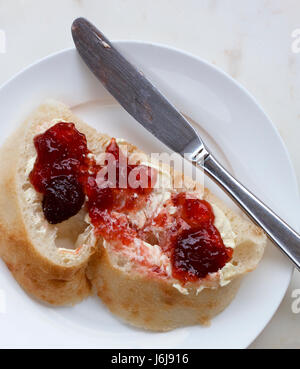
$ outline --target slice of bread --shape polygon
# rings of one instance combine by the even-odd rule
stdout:
[[[236,235],[235,242],[235,247],[232,260],[223,269],[223,284],[219,280],[199,283],[188,282],[183,288],[178,281],[171,276],[163,279],[152,274],[148,275],[139,267],[140,259],[133,258],[135,254],[147,254],[149,247],[144,245],[132,245],[133,250],[130,254],[125,250],[117,251],[104,240],[103,245],[104,247],[95,254],[88,268],[88,274],[93,286],[104,303],[115,314],[134,326],[155,331],[168,331],[178,327],[198,324],[209,325],[212,318],[224,310],[236,296],[241,282],[242,276],[256,268],[263,255],[266,243],[266,237],[263,232],[247,219],[236,214],[211,193],[207,188],[202,196],[205,200],[218,206],[229,220],[233,231]],[[170,264],[170,259],[156,250],[156,254],[152,259],[152,265],[163,266],[166,270]],[[186,190],[192,191],[192,181]],[[196,192],[201,190],[194,183]],[[141,252],[142,247],[146,248],[146,252]]]
[[[75,117],[67,107],[60,103],[53,101],[46,103],[33,113],[1,149],[0,180],[0,231],[2,236],[0,240],[0,254],[16,279],[25,290],[36,297],[54,305],[74,303],[83,299],[91,293],[95,291],[110,310],[130,324],[152,330],[165,331],[181,326],[196,324],[207,324],[217,314],[224,310],[236,295],[242,276],[256,267],[263,255],[266,239],[264,233],[245,218],[237,215],[207,190],[188,178],[184,178],[185,188],[177,189],[177,182],[183,179],[183,174],[171,170],[168,166],[153,162],[142,152],[132,145],[122,140],[118,141],[121,150],[126,147],[129,159],[134,160],[136,164],[145,164],[158,167],[160,173],[169,171],[173,189],[167,189],[163,186],[154,189],[145,208],[140,211],[123,214],[138,230],[157,213],[166,200],[166,193],[184,191],[205,199],[216,207],[231,228],[229,234],[235,234],[235,247],[232,260],[220,271],[211,278],[188,283],[184,285],[173,277],[170,255],[153,241],[136,238],[130,245],[118,246],[96,235],[84,207],[77,215],[58,225],[51,225],[45,220],[42,210],[41,195],[36,192],[30,183],[28,177],[33,167],[36,156],[33,140],[34,136],[45,131],[59,121],[75,123],[77,130],[86,135],[89,151],[96,156],[104,152],[111,138],[98,133]],[[165,274],[151,273],[153,268],[161,270]]]
[[[97,243],[91,226],[85,222],[85,209],[74,217],[58,225],[50,225],[45,219],[42,211],[41,200],[41,195],[35,191],[29,180],[29,174],[33,167],[36,157],[36,153],[33,141],[34,136],[50,127],[56,119],[75,122],[78,128],[87,136],[92,150],[95,143],[96,131],[76,119],[64,105],[53,101],[40,106],[5,143],[0,152],[1,161],[0,166],[0,255],[18,282],[27,292],[44,301],[55,305],[72,304],[83,299],[91,293],[91,285],[86,276],[86,270],[89,259]]]

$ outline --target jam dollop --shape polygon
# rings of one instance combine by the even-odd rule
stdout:
[[[43,202],[43,208],[44,214],[49,223],[53,224],[57,224],[62,222],[77,214],[84,204],[85,197],[82,180],[85,176],[88,165],[88,160],[87,156],[88,152],[86,137],[78,131],[73,123],[66,123],[62,122],[55,125],[42,134],[38,135],[34,138],[34,143],[37,154],[37,158],[34,167],[29,176],[31,182],[36,190],[44,195]]]
[[[199,278],[205,278],[209,273],[213,273],[218,271],[224,267],[226,263],[230,261],[233,253],[233,249],[225,246],[218,230],[214,225],[215,218],[212,207],[207,201],[194,198],[189,198],[184,194],[179,194],[173,198],[173,203],[179,207],[179,216],[190,226],[178,234],[173,243],[172,261],[173,269],[173,276],[178,279],[184,282],[197,280]]]
[[[81,174],[86,172],[87,164],[87,156],[88,152],[86,137],[78,131],[73,123],[66,123],[62,122],[55,125],[42,134],[38,135],[33,139],[37,154],[37,158],[33,169],[30,175],[30,181],[38,192],[45,193],[46,188],[49,186],[49,182],[54,178],[61,175],[71,175],[78,179]]]
[[[170,255],[172,264],[172,275],[183,283],[192,282],[200,278],[206,278],[208,274],[216,272],[223,268],[227,262],[231,260],[233,252],[232,248],[226,247],[218,230],[214,225],[215,218],[213,210],[210,204],[206,201],[190,196],[186,192],[173,195],[169,205],[176,207],[176,212],[171,215],[168,211],[168,207],[164,208],[153,221],[154,227],[159,227],[162,231],[160,234],[158,242],[163,250]]]
[[[62,222],[77,214],[81,209],[85,201],[85,196],[82,187],[78,181],[74,176],[70,175],[65,175],[56,177],[50,180],[47,184],[42,204],[43,210],[45,217],[50,224],[57,224]]]

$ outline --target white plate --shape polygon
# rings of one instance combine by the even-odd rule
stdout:
[[[2,262],[0,264],[0,327],[0,347],[78,347],[125,348],[246,348],[263,329],[279,306],[290,280],[292,267],[274,246],[270,245],[258,269],[245,278],[237,297],[227,309],[213,320],[211,327],[205,328],[199,326],[182,328],[168,333],[152,333],[132,328],[121,322],[108,312],[97,298],[91,298],[72,308],[50,308],[39,303],[27,296],[14,280]],[[297,227],[298,196],[296,180],[287,152],[277,132],[260,107],[246,91],[229,77],[203,61],[180,51],[157,45],[134,42],[116,42],[117,47],[125,53],[169,98],[179,109],[193,120],[221,161],[231,169],[235,175],[293,226]],[[147,132],[114,102],[82,62],[74,50],[66,50],[43,60],[29,67],[4,85],[0,91],[1,132],[0,143],[9,135],[33,108],[45,99],[51,97],[62,101],[74,108],[75,112],[101,131],[120,137],[127,138],[149,153],[162,151],[163,145]],[[6,313],[3,313],[3,294],[6,301]]]

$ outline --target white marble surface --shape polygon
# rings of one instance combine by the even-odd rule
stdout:
[[[6,37],[6,53],[0,53],[0,84],[30,63],[55,51],[72,46],[72,41],[69,29],[73,19],[79,16],[85,16],[95,23],[112,39],[136,39],[162,43],[186,50],[205,59],[223,69],[244,85],[257,99],[277,127],[288,148],[299,180],[300,172],[299,142],[300,136],[300,54],[293,53],[291,47],[293,40],[291,36],[292,31],[300,27],[300,2],[295,0],[171,0],[11,0],[0,0],[0,30],[4,30]],[[292,282],[285,298],[277,313],[262,334],[253,344],[252,348],[300,348],[300,314],[293,314],[291,308],[293,300],[291,296],[293,290],[300,289],[300,273],[295,272]]]

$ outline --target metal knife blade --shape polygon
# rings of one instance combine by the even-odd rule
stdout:
[[[201,139],[193,128],[189,123],[180,113],[136,68],[123,57],[103,34],[87,20],[83,18],[80,18],[75,20],[72,26],[72,34],[77,50],[91,70],[107,89],[125,109],[131,115],[149,131],[172,150],[177,152],[182,155],[190,154],[190,160],[204,147]]]

